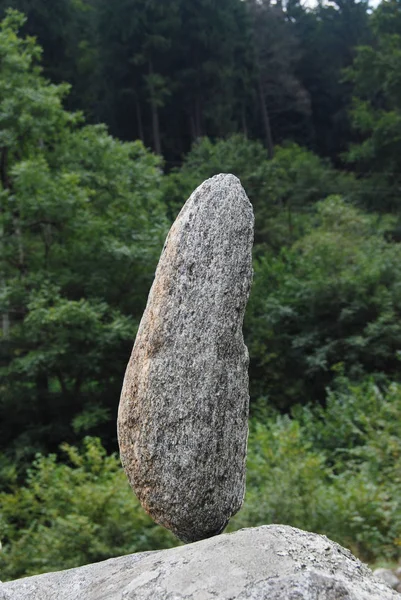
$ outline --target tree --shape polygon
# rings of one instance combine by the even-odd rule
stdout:
[[[26,20],[22,29],[24,33],[38,38],[43,49],[42,65],[46,76],[55,83],[68,82],[72,84],[72,88],[65,101],[70,109],[83,109],[87,117],[95,120],[99,118],[98,109],[99,84],[98,77],[98,45],[96,27],[97,0],[59,0],[55,3],[50,4],[45,0],[0,0],[0,13],[3,18],[6,9],[11,7],[20,11],[26,15]]]
[[[360,46],[354,62],[347,72],[347,76],[355,85],[355,95],[351,116],[353,124],[360,137],[359,143],[353,143],[347,156],[348,161],[356,166],[357,170],[366,179],[362,191],[362,198],[364,205],[371,209],[382,211],[398,211],[400,206],[401,164],[401,3],[395,0],[380,5],[372,18],[372,25],[375,36],[375,46]]]
[[[184,159],[183,165],[164,178],[164,196],[171,218],[175,217],[183,202],[196,187],[205,179],[221,172],[229,172],[239,177],[252,203],[255,214],[255,254],[275,253],[284,245],[291,244],[302,235],[304,228],[310,226],[310,217],[315,203],[331,194],[351,194],[356,185],[351,177],[335,171],[328,162],[324,162],[312,153],[294,144],[287,144],[275,147],[275,157],[270,161],[261,142],[247,139],[241,135],[234,135],[225,140],[211,141],[208,137],[197,141]]]
[[[0,417],[1,447],[25,461],[36,450],[55,449],[61,441],[73,440],[87,430],[102,431],[105,441],[112,444],[115,438],[113,422],[118,402],[119,390],[138,320],[142,313],[165,230],[164,209],[160,199],[160,162],[138,142],[125,144],[111,138],[103,126],[85,126],[81,115],[66,112],[61,105],[69,86],[51,84],[43,78],[37,65],[41,50],[32,38],[20,38],[17,33],[25,18],[11,10],[0,27],[0,91],[1,202],[0,241],[2,248],[0,267],[1,278],[2,348]]]
[[[260,110],[262,126],[269,157],[273,159],[274,151],[274,143],[280,143],[290,132],[283,123],[296,121],[309,115],[310,102],[308,95],[296,75],[295,67],[299,59],[299,44],[294,34],[293,24],[289,21],[281,3],[272,6],[269,0],[247,0],[247,6],[251,16],[252,24],[254,59],[256,70],[256,87]],[[274,131],[278,132],[274,137]]]
[[[248,83],[249,79],[249,72],[252,68],[249,51],[249,20],[243,3],[236,0],[223,0],[217,3],[207,0],[191,3],[182,0],[181,5],[182,25],[180,29],[180,37],[176,46],[176,67],[177,91],[186,110],[186,121],[183,125],[190,131],[192,143],[206,135],[215,138],[224,136],[237,130],[239,122],[246,129],[245,103],[249,97]]]
[[[105,101],[103,115],[107,118],[111,110],[114,114],[113,130],[124,139],[140,138],[147,141],[151,139],[154,151],[161,156],[163,141],[162,128],[160,124],[160,113],[170,98],[173,86],[171,69],[167,69],[171,61],[172,45],[177,36],[177,29],[180,22],[178,0],[171,0],[161,3],[154,0],[120,0],[112,5],[108,2],[100,0],[98,10],[98,29],[102,44],[100,55]],[[143,113],[148,107],[150,118],[144,118]],[[145,127],[145,123],[149,123],[151,127]]]
[[[400,246],[385,239],[384,232],[389,225],[385,220],[379,221],[377,215],[368,216],[345,202],[338,196],[331,196],[316,205],[315,224],[289,248],[283,248],[278,257],[260,256],[255,265],[255,275],[248,313],[245,322],[246,339],[250,353],[250,379],[253,398],[268,398],[269,403],[284,410],[297,403],[324,402],[325,391],[340,370],[355,381],[367,374],[385,375],[398,381],[400,370],[397,350],[401,343],[399,277]]]
[[[100,52],[104,85],[104,115],[107,120],[113,111],[113,131],[125,139],[135,136],[152,141],[154,151],[166,153],[168,158],[180,158],[192,142],[206,133],[212,136],[225,135],[241,127],[246,128],[247,101],[249,97],[248,84],[250,64],[248,37],[249,31],[245,8],[241,0],[225,0],[218,3],[204,0],[189,4],[186,0],[169,0],[163,3],[140,0],[119,0],[117,5],[99,1],[99,38],[103,40]],[[236,91],[241,90],[237,100]]]
[[[368,3],[364,1],[344,0],[329,3],[319,2],[314,9],[304,9],[298,0],[290,0],[287,5],[287,14],[293,25],[293,30],[299,45],[299,56],[295,72],[310,99],[311,119],[309,128],[304,130],[302,143],[307,142],[308,146],[320,155],[329,157],[338,164],[340,160],[340,153],[346,149],[352,135],[348,112],[351,101],[352,86],[343,80],[343,69],[350,66],[355,56],[357,46],[361,44],[369,44],[371,40]]]

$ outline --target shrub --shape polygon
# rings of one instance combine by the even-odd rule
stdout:
[[[323,534],[349,548],[363,559],[371,561],[383,558],[396,561],[401,554],[401,385],[394,383],[384,386],[381,391],[372,379],[357,385],[351,384],[343,379],[338,389],[329,393],[326,407],[296,407],[292,417],[271,416],[265,424],[253,421],[249,441],[247,492],[243,509],[232,521],[231,528],[273,523],[282,523]]]
[[[0,564],[3,580],[74,567],[128,553],[170,547],[178,543],[171,533],[155,524],[141,507],[130,487],[116,455],[107,456],[98,439],[86,437],[81,451],[69,445],[62,445],[68,464],[62,464],[54,454],[46,456],[38,455],[28,474],[26,484],[7,493],[0,493],[1,514],[0,521],[3,549],[0,555]]]

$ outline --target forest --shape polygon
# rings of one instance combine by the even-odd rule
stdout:
[[[363,0],[337,0],[307,5],[299,0],[0,0],[0,542],[0,580],[6,580],[80,565],[128,553],[174,546],[179,541],[148,518],[130,489],[118,458],[116,416],[123,377],[166,233],[190,193],[207,177],[227,171],[239,176],[255,211],[254,281],[243,330],[250,355],[250,425],[245,503],[227,530],[278,522],[328,535],[371,564],[395,564],[401,555],[401,0],[383,0],[375,9]]]

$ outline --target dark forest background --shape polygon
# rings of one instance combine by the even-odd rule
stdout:
[[[255,210],[254,284],[243,329],[250,356],[251,409],[247,493],[243,510],[231,522],[230,529],[278,521],[329,535],[369,562],[399,560],[401,548],[401,1],[385,0],[373,10],[365,1],[341,0],[309,7],[295,0],[273,2],[261,0],[0,0],[0,314],[1,318],[0,375],[0,580],[65,568],[125,553],[165,547],[178,542],[145,515],[127,484],[117,457],[116,414],[123,376],[167,230],[188,196],[204,179],[219,172],[231,172],[240,177]]]
[[[180,163],[194,142],[202,137],[223,138],[236,132],[263,141],[271,158],[274,153],[274,145],[290,139],[339,164],[341,154],[358,136],[352,130],[349,116],[353,87],[342,70],[352,65],[358,45],[376,44],[368,2],[318,3],[314,11],[293,0],[284,4],[257,0],[168,0],[161,2],[154,0],[59,0],[51,3],[46,0],[1,0],[1,9],[11,6],[24,12],[28,18],[22,32],[36,37],[43,48],[43,74],[55,83],[68,82],[73,86],[64,106],[71,110],[83,110],[88,122],[106,123],[112,135],[124,140],[139,140],[165,158],[168,168]],[[396,25],[388,22],[398,11],[397,3],[386,3],[380,22],[381,33],[392,34]]]

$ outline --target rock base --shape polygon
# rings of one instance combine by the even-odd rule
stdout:
[[[348,600],[398,600],[401,596],[382,581],[375,578],[372,572],[348,551],[324,536],[306,532],[287,526],[271,525],[239,531],[168,550],[133,554],[78,568],[26,578],[3,584],[0,588],[0,600],[217,600]]]

